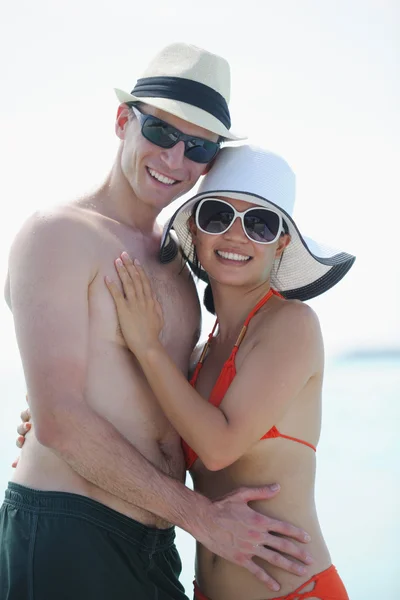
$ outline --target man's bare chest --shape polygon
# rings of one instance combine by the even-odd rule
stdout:
[[[186,356],[193,341],[199,322],[199,306],[196,292],[193,283],[190,279],[188,274],[182,274],[182,265],[177,263],[161,264],[158,258],[158,246],[147,242],[140,237],[136,239],[132,236],[107,233],[104,237],[104,242],[99,248],[94,278],[89,287],[89,317],[92,336],[121,345],[125,345],[118,322],[113,300],[105,284],[106,275],[114,280],[122,289],[115,266],[115,261],[123,251],[128,252],[132,259],[138,259],[148,275],[153,290],[163,308],[164,326],[161,339],[164,345],[178,360],[180,356]]]

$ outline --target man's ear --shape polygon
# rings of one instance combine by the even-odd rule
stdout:
[[[121,140],[125,139],[125,133],[126,125],[129,120],[129,114],[130,108],[125,104],[120,104],[118,108],[117,113],[115,125],[115,130],[116,134]]]
[[[203,170],[202,175],[206,175],[211,169],[215,162],[216,158],[215,156],[210,162],[206,164],[204,171]]]

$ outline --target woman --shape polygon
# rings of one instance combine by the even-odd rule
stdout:
[[[166,227],[161,253],[171,246],[170,229],[175,229],[184,256],[196,274],[208,282],[205,297],[206,308],[218,316],[189,384],[158,341],[163,325],[162,311],[143,268],[125,253],[115,261],[124,295],[114,281],[105,281],[115,302],[125,340],[139,362],[162,408],[181,436],[187,464],[196,490],[210,497],[220,496],[242,485],[256,486],[278,480],[281,487],[280,495],[268,503],[269,515],[296,523],[311,534],[310,552],[315,560],[300,584],[298,576],[269,567],[269,572],[281,585],[279,598],[347,599],[346,590],[332,563],[320,529],[314,503],[315,457],[320,431],[323,370],[323,345],[317,317],[309,307],[301,302],[327,290],[340,280],[355,260],[348,254],[322,254],[301,236],[291,216],[294,204],[294,174],[283,159],[271,153],[248,146],[223,149],[209,174],[204,180],[198,194],[180,207]],[[250,573],[214,555],[198,544],[197,548],[195,598],[217,600],[260,600],[275,597]],[[256,508],[263,513],[264,505],[261,501]]]
[[[295,193],[294,173],[282,158],[266,151],[248,146],[222,149],[209,175],[204,178],[198,194],[180,207],[165,228],[160,257],[165,262],[174,257],[174,243],[169,231],[174,230],[185,258],[195,274],[206,282],[205,307],[217,316],[217,320],[188,383],[167,354],[159,341],[163,323],[162,311],[143,268],[124,252],[116,261],[116,268],[123,287],[124,295],[115,281],[105,280],[115,303],[125,340],[139,362],[161,406],[183,439],[183,448],[196,490],[211,498],[223,495],[241,486],[258,486],[277,481],[282,489],[276,499],[254,504],[257,510],[298,525],[312,534],[308,549],[314,560],[306,575],[300,577],[268,565],[268,573],[280,583],[279,599],[347,600],[348,595],[331,559],[320,529],[314,503],[315,457],[320,431],[323,370],[323,346],[317,317],[309,307],[301,302],[322,293],[337,283],[352,265],[354,257],[344,253],[323,252],[315,243],[302,237],[292,218]],[[195,594],[197,600],[265,600],[278,597],[249,572],[216,556],[198,543],[197,548]],[[267,566],[260,559],[253,559],[261,566]]]

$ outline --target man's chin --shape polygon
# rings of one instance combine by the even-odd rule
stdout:
[[[170,185],[163,184],[157,181],[155,182],[153,178],[148,174],[147,175],[145,184],[142,188],[142,192],[141,196],[146,204],[152,204],[160,210],[160,211],[168,206],[173,202],[192,190],[196,182],[189,184],[181,181]]]
[[[182,184],[183,183],[178,183],[173,186],[169,189],[165,190],[159,190],[158,196],[163,202],[166,208],[170,204],[176,200],[180,198],[185,194],[189,192],[194,186],[190,186]]]

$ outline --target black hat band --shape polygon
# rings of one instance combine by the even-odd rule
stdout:
[[[158,77],[139,78],[131,94],[140,97],[144,97],[167,98],[187,103],[203,110],[214,116],[229,130],[231,123],[230,115],[228,106],[224,98],[221,94],[205,84],[184,78],[160,76]]]

